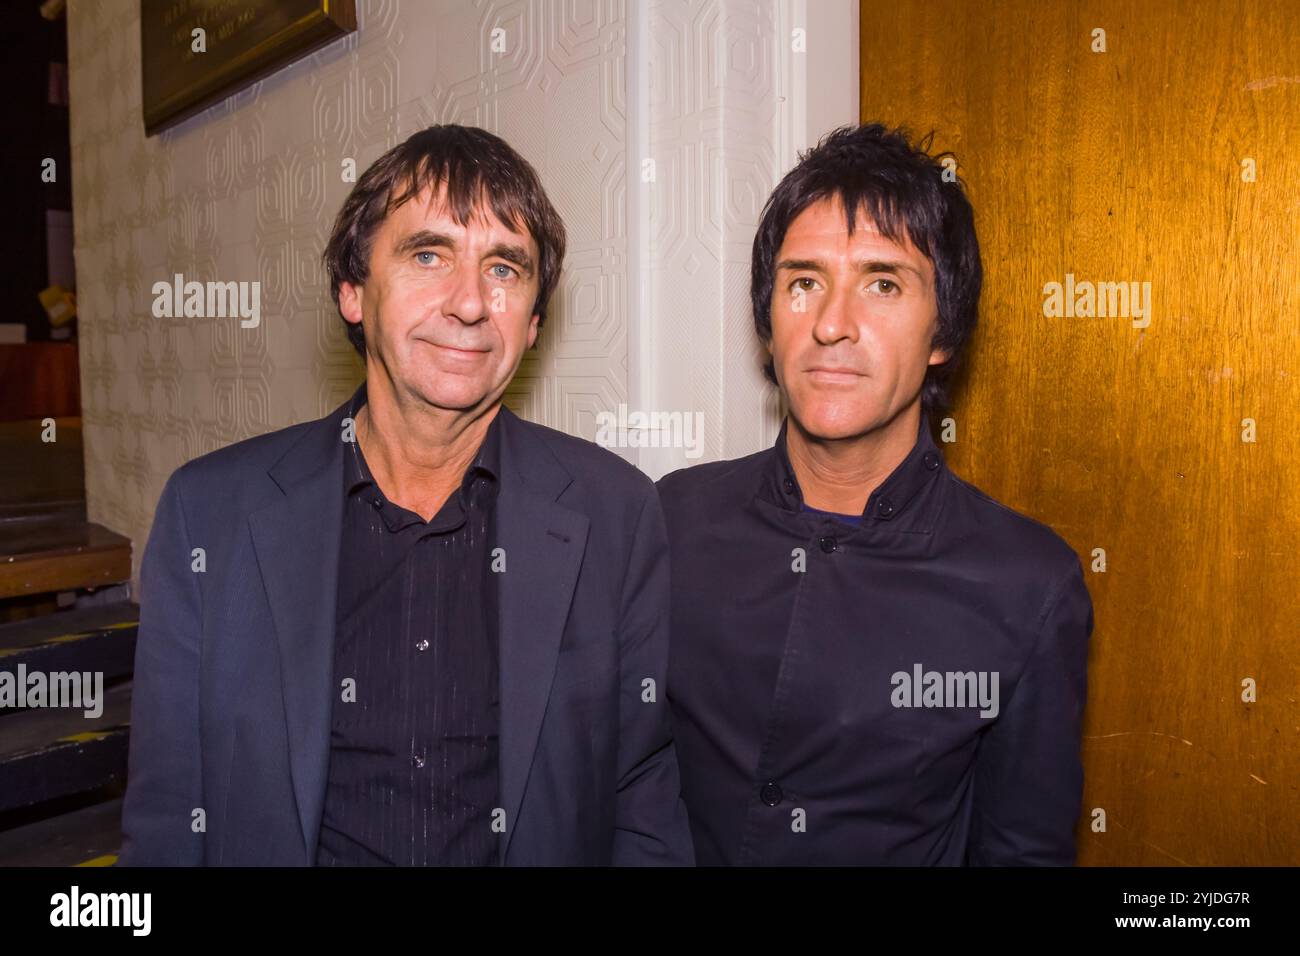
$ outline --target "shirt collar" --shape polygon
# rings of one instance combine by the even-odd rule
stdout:
[[[494,482],[499,479],[501,471],[500,429],[501,411],[499,409],[491,423],[473,462],[467,470],[461,484],[461,492],[467,502],[475,487],[474,479],[480,475]],[[354,431],[349,453],[344,455],[344,481],[345,493],[350,496],[365,487],[375,483],[362,455]],[[354,393],[348,407],[347,416],[355,430],[356,416],[367,401],[366,384],[364,380]]]
[[[863,525],[867,526],[893,521],[905,513],[944,468],[944,458],[931,436],[928,416],[922,410],[915,443],[907,456],[869,497],[863,512]],[[788,456],[786,443],[789,417],[783,421],[760,485],[760,494],[786,510],[800,513],[803,503],[802,492]]]

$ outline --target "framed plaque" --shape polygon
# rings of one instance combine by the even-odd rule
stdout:
[[[357,28],[354,0],[141,0],[142,97],[145,132],[148,136],[174,125]]]

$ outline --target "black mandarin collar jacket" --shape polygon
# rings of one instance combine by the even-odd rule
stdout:
[[[923,414],[914,448],[868,499],[861,526],[802,510],[802,495],[785,449],[786,424],[773,447],[744,458],[683,468],[658,482],[669,533],[672,581],[672,628],[668,690],[683,787],[699,864],[1072,864],[1082,788],[1080,738],[1093,611],[1078,555],[1053,530],[990,499],[948,470]]]

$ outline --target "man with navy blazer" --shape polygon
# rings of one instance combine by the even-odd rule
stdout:
[[[417,133],[366,170],[340,212],[325,257],[335,301],[367,369],[367,381],[331,414],[207,454],[180,467],[165,484],[145,553],[121,862],[126,865],[307,865],[402,864],[606,865],[692,864],[693,856],[666,707],[668,568],[665,524],[651,480],[604,448],[518,418],[501,404],[504,391],[536,336],[563,259],[564,232],[531,167],[502,140],[474,127],[438,126]]]

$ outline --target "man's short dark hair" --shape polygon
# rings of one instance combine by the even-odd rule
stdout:
[[[384,154],[363,173],[339,211],[323,257],[329,275],[331,296],[338,307],[340,283],[364,284],[368,277],[372,238],[388,214],[429,186],[445,183],[448,208],[456,222],[463,226],[483,199],[501,221],[517,231],[527,231],[539,247],[539,289],[531,312],[539,315],[539,329],[545,321],[547,303],[558,282],[566,244],[564,225],[549,201],[532,166],[502,139],[480,128],[449,124],[427,127]],[[349,340],[364,359],[366,352],[363,327],[344,320]]]
[[[906,236],[932,262],[935,272],[938,323],[932,346],[950,351],[949,361],[928,367],[922,391],[922,407],[928,411],[948,405],[947,389],[976,324],[982,280],[982,267],[971,206],[954,171],[945,181],[943,160],[952,153],[928,154],[934,135],[933,131],[914,146],[907,128],[891,129],[877,123],[841,127],[824,136],[816,147],[801,154],[799,163],[785,176],[766,202],[752,248],[751,297],[755,327],[763,342],[771,339],[771,300],[775,278],[775,260],[790,224],[809,206],[837,195],[845,208],[848,232],[853,233],[857,211],[862,207],[884,237],[901,244]],[[776,385],[775,366],[769,357],[764,370],[768,379]]]

